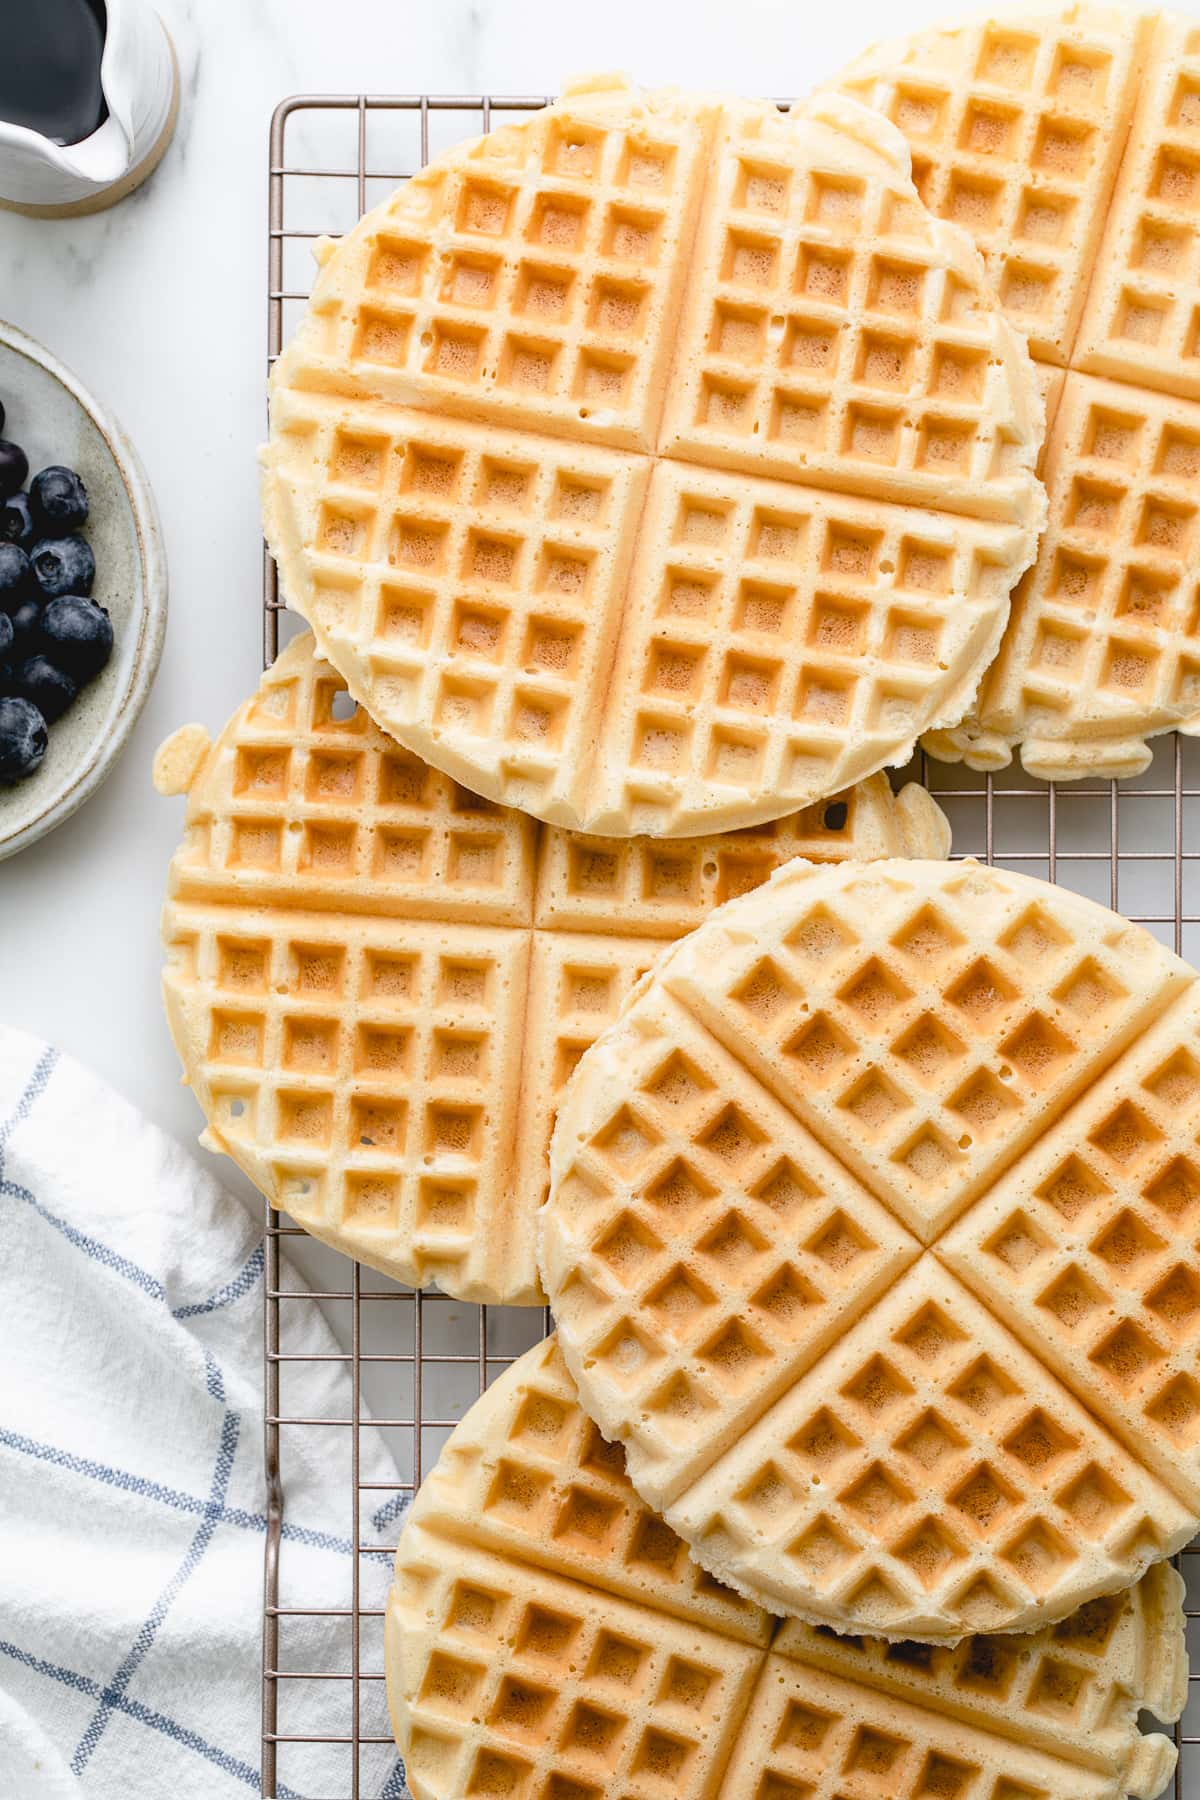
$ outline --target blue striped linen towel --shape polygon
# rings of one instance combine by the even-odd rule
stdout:
[[[0,1026],[0,1797],[11,1800],[240,1800],[259,1793],[261,1595],[266,1512],[261,1361],[264,1249],[260,1226],[190,1156],[78,1063],[33,1039]],[[288,1443],[283,1605],[346,1607],[352,1560],[349,1479],[335,1445],[346,1433],[311,1430]],[[287,1745],[276,1800],[350,1793],[348,1748]],[[345,1683],[281,1683],[281,1732],[346,1732]],[[347,1620],[287,1620],[280,1662],[295,1671],[347,1668]],[[307,1367],[304,1406],[319,1415],[346,1416],[351,1406],[345,1365],[333,1361]],[[390,1745],[363,1750],[362,1796],[404,1796],[403,1772]],[[309,1356],[337,1350],[316,1304],[302,1308],[288,1347]],[[363,1479],[396,1482],[396,1468],[378,1432],[362,1432]],[[362,1605],[380,1606],[387,1587],[388,1559],[380,1553],[361,1556]],[[379,1543],[395,1535],[400,1499],[382,1508]],[[284,1285],[302,1292],[303,1279],[290,1267]]]

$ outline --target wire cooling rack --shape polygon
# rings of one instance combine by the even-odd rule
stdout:
[[[464,1411],[491,1380],[551,1328],[548,1312],[466,1306],[437,1294],[414,1293],[312,1244],[300,1227],[266,1209],[265,1381],[269,1519],[264,1582],[262,1794],[269,1799],[296,1787],[289,1769],[303,1746],[321,1746],[345,1773],[321,1800],[368,1800],[405,1794],[397,1775],[378,1779],[391,1738],[384,1691],[381,1562],[395,1547],[395,1521]],[[934,792],[953,825],[955,855],[973,855],[1059,883],[1123,912],[1193,962],[1200,963],[1200,744],[1171,735],[1158,739],[1152,768],[1131,782],[1047,785],[1010,770],[997,779],[920,758],[898,778],[918,777]],[[340,234],[441,149],[542,107],[547,96],[293,96],[276,109],[270,139],[268,339],[271,361],[291,334],[309,296],[314,239]],[[343,1605],[311,1604],[289,1584],[285,1520],[289,1465],[303,1453],[340,1458],[345,1467],[347,1525],[353,1552]],[[1187,1710],[1174,1735],[1181,1749],[1173,1800],[1200,1800],[1200,1653]],[[288,1633],[314,1618],[337,1621],[341,1659],[321,1670],[296,1669],[287,1653]],[[287,1347],[303,1308],[321,1305],[340,1343],[332,1358],[301,1357]],[[263,666],[273,661],[289,625],[271,558],[263,557]],[[349,1416],[327,1417],[311,1398],[321,1360],[345,1367],[352,1387]],[[310,1294],[281,1286],[281,1243],[317,1264],[318,1282]],[[1200,1539],[1179,1559],[1189,1586],[1188,1635],[1200,1647]],[[334,1693],[337,1729],[306,1730],[302,1695]],[[398,1476],[379,1479],[379,1457],[369,1454],[381,1437],[395,1461]]]

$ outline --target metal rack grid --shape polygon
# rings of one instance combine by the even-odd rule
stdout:
[[[288,1780],[289,1747],[316,1744],[343,1755],[345,1780],[323,1800],[374,1800],[363,1758],[391,1745],[382,1668],[382,1608],[364,1594],[363,1565],[396,1548],[363,1533],[363,1497],[385,1491],[402,1507],[475,1394],[551,1327],[548,1311],[473,1307],[401,1288],[343,1258],[322,1251],[322,1280],[306,1295],[281,1288],[281,1244],[308,1235],[266,1208],[265,1454],[269,1502],[264,1584],[262,1794],[272,1798]],[[900,777],[924,780],[951,819],[955,855],[970,854],[1055,881],[1118,909],[1195,963],[1200,963],[1200,743],[1171,735],[1158,739],[1152,767],[1133,781],[1048,785],[1011,770],[986,778],[920,758]],[[546,105],[547,96],[363,96],[292,96],[275,110],[270,136],[268,345],[272,363],[308,301],[314,240],[339,234],[440,149]],[[347,1500],[353,1556],[345,1607],[282,1604],[287,1551],[283,1538],[290,1433],[331,1433],[349,1447]],[[282,1667],[281,1641],[289,1623],[317,1617],[344,1622],[344,1659],[338,1668],[300,1672]],[[1200,1666],[1190,1677],[1188,1710],[1174,1732],[1180,1755],[1173,1800],[1200,1800]],[[349,1370],[352,1397],[349,1417],[313,1416],[303,1403],[303,1377],[314,1360],[332,1360]],[[292,1683],[325,1683],[340,1700],[339,1728],[323,1733],[287,1729],[284,1699]],[[340,1348],[332,1358],[299,1357],[286,1349],[291,1312],[317,1303],[330,1315]],[[273,661],[288,623],[273,561],[263,553],[263,662]],[[398,1462],[398,1481],[364,1478],[364,1432],[379,1430]],[[1189,1583],[1188,1632],[1200,1632],[1199,1538],[1179,1559]],[[382,1789],[388,1797],[406,1793],[393,1774]]]

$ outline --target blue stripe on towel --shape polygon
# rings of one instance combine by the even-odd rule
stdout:
[[[5,1153],[9,1139],[17,1126],[27,1118],[36,1102],[45,1091],[60,1057],[56,1049],[47,1049],[40,1058],[28,1083],[11,1115],[0,1124],[0,1195],[18,1199],[32,1206],[36,1212],[85,1254],[129,1280],[152,1297],[165,1301],[166,1295],[161,1283],[128,1259],[80,1231],[42,1205],[30,1190],[18,1183],[5,1179]]]
[[[46,1088],[59,1059],[59,1051],[51,1048],[43,1053],[11,1116],[0,1125],[0,1195],[18,1199],[33,1207],[40,1217],[91,1258],[130,1282],[149,1297],[165,1303],[168,1296],[162,1282],[128,1258],[82,1232],[44,1206],[30,1190],[18,1183],[4,1179],[4,1149],[14,1129],[25,1120]],[[265,1247],[261,1239],[239,1272],[204,1300],[174,1308],[171,1316],[181,1321],[219,1310],[250,1293],[264,1269]]]
[[[5,1145],[12,1132],[28,1115],[37,1100],[45,1090],[59,1058],[58,1050],[49,1046],[43,1053],[34,1069],[33,1073],[12,1114],[0,1126],[0,1150]]]
[[[0,1446],[118,1489],[156,1502],[177,1511],[199,1516],[205,1514],[209,1504],[201,1498],[89,1458],[84,1458],[0,1426]],[[345,1555],[353,1554],[353,1546],[350,1540],[314,1529],[284,1522],[282,1532],[284,1540]],[[222,1507],[220,1522],[259,1533],[267,1530],[267,1516],[237,1507]]]
[[[105,1692],[100,1706],[82,1736],[71,1762],[72,1772],[81,1774],[104,1731],[113,1710],[110,1695],[122,1695],[151,1647],[161,1625],[174,1601],[201,1562],[219,1523],[234,1465],[241,1422],[235,1413],[226,1412],[222,1425],[219,1448],[203,1522],[198,1528],[181,1563],[164,1588]]]
[[[56,1229],[74,1246],[90,1258],[131,1282],[151,1298],[165,1302],[166,1294],[161,1283],[131,1261],[95,1239],[88,1236],[46,1208],[31,1191],[17,1183],[4,1179],[0,1183],[0,1195],[20,1200],[31,1206],[44,1221]]]
[[[253,1288],[263,1272],[265,1260],[265,1244],[260,1240],[241,1271],[205,1301],[183,1306],[173,1309],[172,1316],[181,1321],[192,1317],[209,1314],[237,1301]]]
[[[210,1744],[189,1728],[139,1702],[109,1690],[102,1692],[99,1682],[77,1672],[37,1657],[8,1641],[0,1639],[0,1653],[32,1671],[92,1697],[108,1699],[113,1710],[169,1737],[254,1789],[260,1791],[259,1771],[243,1760]],[[304,1800],[296,1791],[281,1784],[276,1789],[277,1800]]]
[[[375,1529],[381,1529],[393,1520],[405,1517],[412,1504],[413,1497],[409,1492],[395,1495],[379,1507],[371,1516],[371,1522]]]

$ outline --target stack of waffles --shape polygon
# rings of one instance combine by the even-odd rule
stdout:
[[[970,863],[890,861],[871,869],[793,864],[719,913],[669,954],[584,1059],[558,1116],[541,1261],[564,1355],[590,1416],[626,1451],[630,1480],[714,1574],[760,1603],[838,1629],[952,1642],[969,1630],[1028,1630],[1126,1582],[1186,1542],[1200,1523],[1200,1287],[1198,1137],[1200,1133],[1200,980],[1143,929],[1057,887]]]
[[[403,1533],[386,1623],[389,1695],[414,1797],[535,1796],[544,1800],[846,1800],[1115,1800],[1158,1795],[1174,1764],[1174,1747],[1163,1736],[1138,1734],[1139,1707],[1171,1720],[1182,1708],[1186,1687],[1180,1577],[1159,1563],[1130,1590],[1088,1603],[1064,1621],[1023,1637],[967,1637],[953,1649],[848,1636],[776,1618],[706,1576],[671,1529],[640,1503],[623,1470],[622,1456],[588,1418],[553,1339],[523,1356],[467,1415],[417,1498]]]
[[[216,740],[188,726],[159,754],[158,784],[189,799],[163,917],[169,1026],[217,1147],[315,1235],[404,1283],[483,1303],[551,1304],[558,1336],[520,1359],[460,1422],[404,1526],[387,1624],[388,1694],[414,1800],[1153,1800],[1175,1764],[1169,1741],[1140,1733],[1139,1710],[1177,1719],[1186,1691],[1180,1581],[1167,1564],[1200,1522],[1200,979],[1152,938],[1099,906],[1027,878],[948,861],[948,827],[928,793],[885,780],[914,748],[1057,775],[1142,769],[1147,738],[1200,710],[1200,615],[1189,569],[1200,458],[1200,290],[1189,287],[1200,164],[1200,36],[1171,19],[1083,6],[933,34],[868,53],[827,93],[796,108],[581,82],[555,107],[445,154],[321,255],[309,312],[274,372],[263,515],[289,604],[309,622]]]
[[[1143,930],[1057,887],[974,864],[895,860],[871,867],[789,865],[668,951],[581,1062],[558,1112],[540,1263],[558,1326],[557,1351],[596,1435],[579,1441],[580,1473],[560,1474],[568,1414],[524,1367],[509,1375],[519,1397],[499,1432],[493,1395],[458,1429],[401,1545],[391,1623],[391,1700],[420,1796],[473,1791],[585,1796],[746,1794],[764,1800],[892,1794],[1022,1800],[1144,1791],[1133,1763],[1082,1771],[1078,1744],[1109,1680],[1126,1696],[1106,1717],[1131,1719],[1137,1685],[1106,1659],[1096,1687],[1065,1647],[1172,1576],[1163,1565],[1200,1526],[1200,1167],[1200,979]],[[766,1646],[717,1651],[689,1599],[687,1649],[637,1608],[588,1612],[577,1584],[625,1599],[655,1553],[678,1577],[677,1536],[703,1599],[730,1595],[789,1622]],[[459,1630],[462,1587],[494,1600],[493,1653],[466,1687],[471,1640]],[[709,1673],[714,1710],[688,1719],[672,1705],[671,1668],[683,1657]],[[635,1491],[654,1524],[595,1493],[588,1472],[603,1465]],[[609,1629],[630,1650],[628,1696],[599,1681]],[[511,1722],[511,1688],[530,1693],[540,1729],[525,1741]],[[562,1639],[540,1666],[529,1617],[547,1611]],[[461,1559],[501,1540],[508,1569]],[[1177,1621],[1154,1625],[1168,1660],[1180,1653]],[[1173,1761],[1142,1746],[1157,1792]],[[590,1760],[592,1711],[611,1765]],[[1149,1703],[1173,1719],[1183,1690]],[[539,1429],[556,1442],[545,1465],[536,1454]],[[678,1588],[656,1603],[678,1617]],[[660,1645],[667,1669],[640,1658]]]
[[[975,237],[1008,317],[1027,335],[1048,397],[1048,431],[1042,468],[1051,511],[1037,562],[1018,590],[1001,654],[987,675],[973,719],[928,741],[933,752],[985,769],[1003,766],[1018,743],[1026,770],[1050,778],[1135,774],[1150,762],[1147,735],[1173,727],[1193,732],[1200,717],[1200,618],[1195,571],[1197,536],[1196,480],[1200,473],[1200,31],[1192,19],[1080,4],[984,19],[875,48],[838,78],[838,89],[878,106],[911,143],[914,178],[929,209]]]

